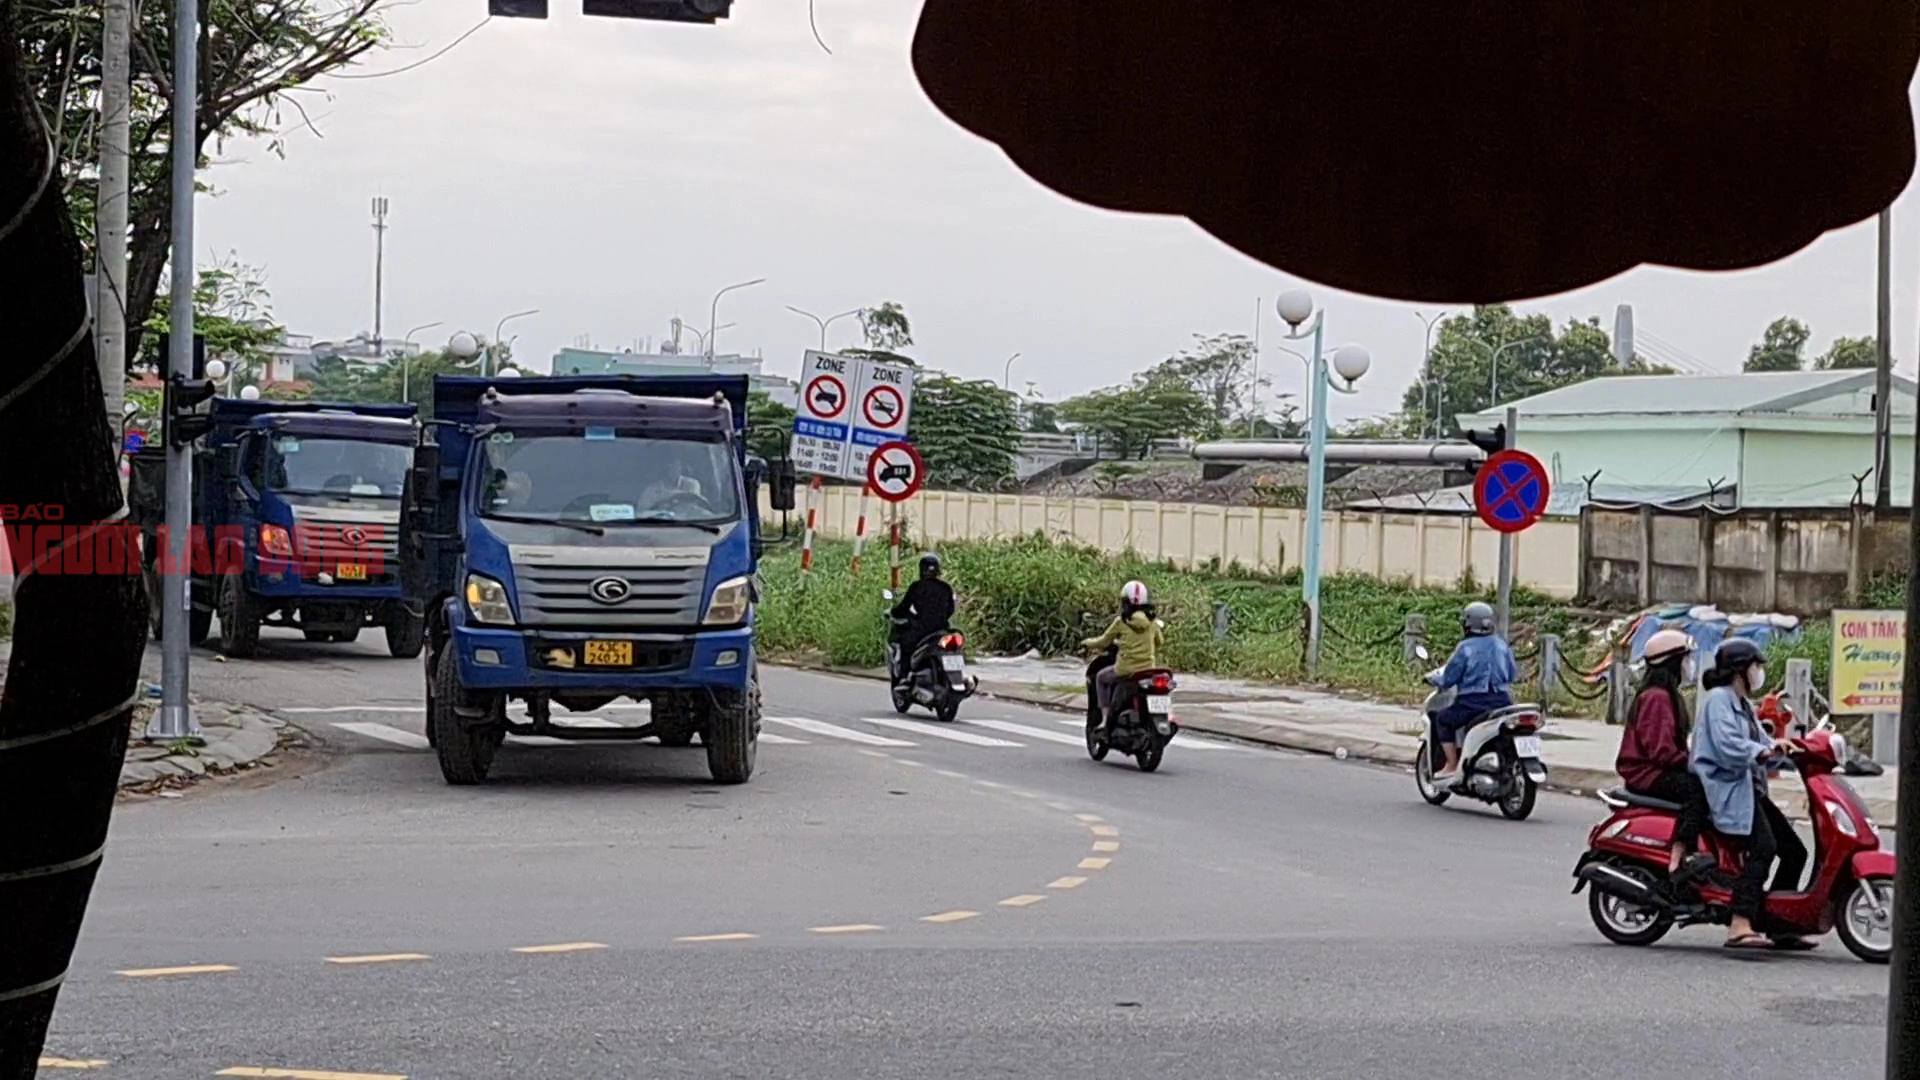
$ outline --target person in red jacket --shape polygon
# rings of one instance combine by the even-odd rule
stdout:
[[[1677,881],[1713,864],[1711,856],[1692,854],[1709,815],[1703,785],[1689,769],[1689,714],[1681,694],[1694,642],[1680,630],[1667,629],[1654,634],[1643,649],[1645,671],[1619,751],[1616,767],[1630,792],[1682,805],[1672,842],[1669,871]]]

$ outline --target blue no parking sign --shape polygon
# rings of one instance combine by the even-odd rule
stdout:
[[[1477,473],[1474,487],[1476,511],[1483,522],[1501,533],[1515,533],[1525,530],[1546,514],[1552,486],[1539,459],[1521,451],[1509,449],[1493,454]]]

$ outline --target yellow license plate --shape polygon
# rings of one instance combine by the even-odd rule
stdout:
[[[342,581],[363,581],[367,579],[367,566],[359,564],[339,564],[336,569],[336,578]]]
[[[592,666],[633,666],[633,643],[617,641],[589,641],[585,645],[584,654],[585,664]]]

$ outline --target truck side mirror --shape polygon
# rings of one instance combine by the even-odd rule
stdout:
[[[407,479],[407,497],[404,501],[404,509],[410,513],[430,512],[436,503],[439,485],[440,449],[437,445],[427,444],[415,448],[413,463]]]
[[[773,510],[785,512],[796,508],[797,473],[791,458],[781,458],[775,468],[770,489],[770,505]]]
[[[220,447],[217,452],[216,459],[224,477],[228,479],[236,478],[240,472],[241,447],[237,444]]]

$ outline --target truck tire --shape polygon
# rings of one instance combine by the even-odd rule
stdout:
[[[239,574],[227,575],[220,588],[219,619],[220,628],[219,641],[221,651],[230,658],[252,658],[257,652],[261,622],[258,608],[246,591]]]
[[[202,581],[195,580],[189,582],[189,596],[191,603],[188,622],[190,645],[198,647],[205,644],[211,638],[214,599],[207,595],[213,587]]]
[[[425,619],[401,608],[385,625],[385,635],[390,656],[401,659],[414,659],[420,655],[424,646],[425,632]]]
[[[456,704],[472,703],[476,695],[462,691],[458,684],[454,652],[450,641],[438,654],[427,721],[432,745],[445,780],[450,785],[465,786],[484,782],[505,732],[497,722],[475,723],[462,718],[456,711]]]
[[[757,759],[757,739],[761,723],[761,697],[756,661],[750,672],[748,684],[744,691],[714,691],[714,701],[703,736],[711,778],[718,784],[745,784],[751,777]]]

